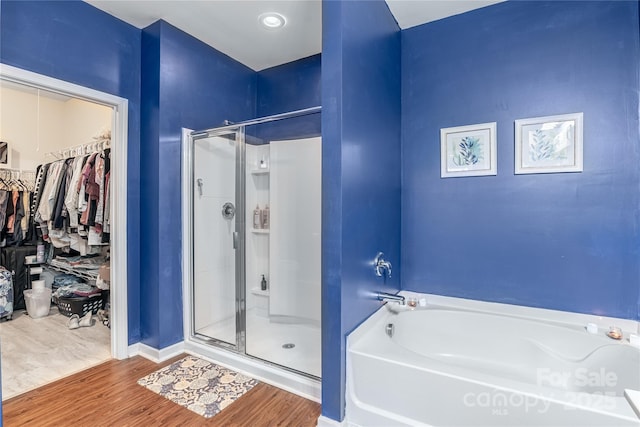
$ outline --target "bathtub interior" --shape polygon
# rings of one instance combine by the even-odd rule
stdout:
[[[541,386],[577,392],[604,393],[623,397],[625,389],[640,388],[640,352],[623,342],[612,340],[603,333],[595,334],[586,333],[585,328],[577,325],[552,323],[514,317],[508,317],[457,309],[431,308],[427,310],[400,313],[388,317],[394,331],[391,340],[396,344],[424,357],[460,367]]]

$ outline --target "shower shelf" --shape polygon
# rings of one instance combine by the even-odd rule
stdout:
[[[251,231],[256,234],[269,234],[270,230],[268,229],[260,229],[252,228]]]
[[[265,175],[270,173],[269,169],[268,168],[266,169],[256,169],[251,171],[251,174],[254,175]]]
[[[256,295],[265,296],[269,296],[269,290],[262,290],[259,288],[252,288],[251,291],[252,294]]]

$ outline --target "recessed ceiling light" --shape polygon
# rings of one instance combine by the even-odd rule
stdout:
[[[264,13],[259,16],[259,20],[266,28],[271,29],[275,29],[283,27],[286,23],[286,18],[282,15],[278,13],[272,12],[267,12],[269,13]]]

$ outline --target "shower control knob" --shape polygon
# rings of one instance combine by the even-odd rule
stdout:
[[[229,220],[233,219],[235,215],[235,207],[233,203],[229,202],[228,202],[223,205],[222,210],[222,215],[224,219]]]

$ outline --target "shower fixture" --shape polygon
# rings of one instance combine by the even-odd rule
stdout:
[[[386,273],[387,277],[390,278],[392,271],[392,266],[390,262],[385,260],[383,252],[379,252],[376,256],[373,263],[376,276],[381,277]]]
[[[202,178],[198,178],[197,181],[197,183],[199,195],[201,198],[203,195],[203,180]]]
[[[234,218],[235,214],[235,206],[232,202],[228,202],[223,205],[222,210],[222,217],[227,220],[230,220]]]

